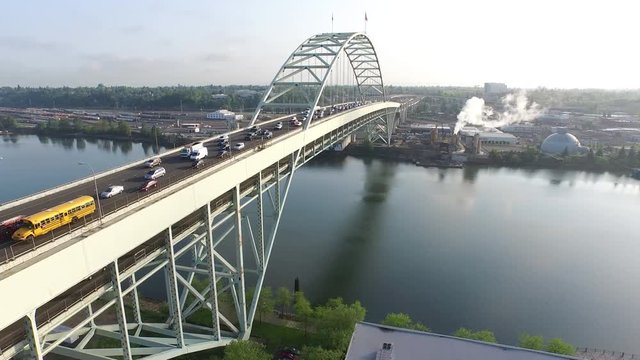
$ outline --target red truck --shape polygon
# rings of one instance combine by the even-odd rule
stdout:
[[[12,235],[19,227],[20,229],[22,219],[26,216],[20,215],[11,218],[4,221],[0,222],[0,241],[7,241],[11,240]]]

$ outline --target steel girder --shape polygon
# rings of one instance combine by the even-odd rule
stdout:
[[[0,354],[0,359],[14,358],[21,351],[26,357],[40,359],[49,353],[75,359],[101,360],[118,358],[167,359],[187,353],[223,346],[234,340],[248,338],[256,312],[260,293],[295,170],[335,143],[385,116],[385,109],[350,122],[299,149],[255,175],[169,228],[162,230],[156,236],[86,280],[89,291],[71,289],[55,299],[62,304],[54,313],[40,309],[22,321],[26,339],[16,345],[12,351]],[[160,320],[141,305],[140,288],[159,275],[164,275],[166,297],[169,307]],[[245,295],[247,285],[255,289],[252,298]],[[78,288],[86,288],[84,281]]]
[[[323,33],[311,37],[303,42],[288,58],[276,74],[253,116],[251,124],[255,122],[262,110],[267,109],[278,109],[301,110],[305,108],[313,109],[317,106],[330,75],[340,56],[346,56],[351,66],[361,100],[366,101],[385,100],[384,84],[377,55],[369,37],[363,33]],[[311,121],[310,115],[304,125],[305,130]]]

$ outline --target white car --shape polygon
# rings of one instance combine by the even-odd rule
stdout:
[[[166,175],[166,171],[165,168],[161,167],[151,170],[145,174],[144,178],[147,180],[153,180],[163,176]]]
[[[110,198],[114,196],[123,192],[124,191],[124,187],[119,185],[111,185],[113,186],[109,186],[106,190],[101,193],[100,192],[100,197],[103,198]]]
[[[240,150],[245,148],[245,144],[241,142],[237,143],[233,146],[234,150]]]
[[[297,120],[296,119],[293,123],[292,121],[292,125],[298,127],[302,126],[303,123]]]
[[[274,127],[274,130],[281,130],[283,127],[283,123],[281,122],[277,122]]]
[[[221,142],[225,141],[229,139],[229,136],[225,134],[226,135],[221,135],[216,139],[220,142]]]

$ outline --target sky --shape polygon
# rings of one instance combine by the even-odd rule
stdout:
[[[79,0],[23,0],[2,2],[0,6],[0,86],[94,86],[98,84],[138,86],[229,84],[267,85],[292,51],[307,38],[315,34],[331,31],[331,15],[335,32],[364,31],[367,12],[367,33],[377,51],[385,83],[393,85],[456,86],[481,86],[485,82],[503,82],[512,88],[640,88],[640,44],[637,39],[640,32],[640,2],[632,0],[583,1],[555,0],[396,0],[392,1],[336,0],[311,1],[295,0],[192,0],[188,1],[124,0],[85,1]]]

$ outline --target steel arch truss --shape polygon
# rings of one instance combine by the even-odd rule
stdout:
[[[331,72],[340,56],[346,56],[352,68],[359,94],[360,100],[371,101],[384,100],[385,96],[384,84],[377,55],[373,46],[367,35],[363,33],[325,33],[313,36],[301,44],[288,58],[277,73],[256,110],[252,120],[252,125],[262,110],[271,109],[281,112],[300,110],[307,108],[313,109],[318,103],[329,78]],[[304,125],[306,129],[311,119]]]

